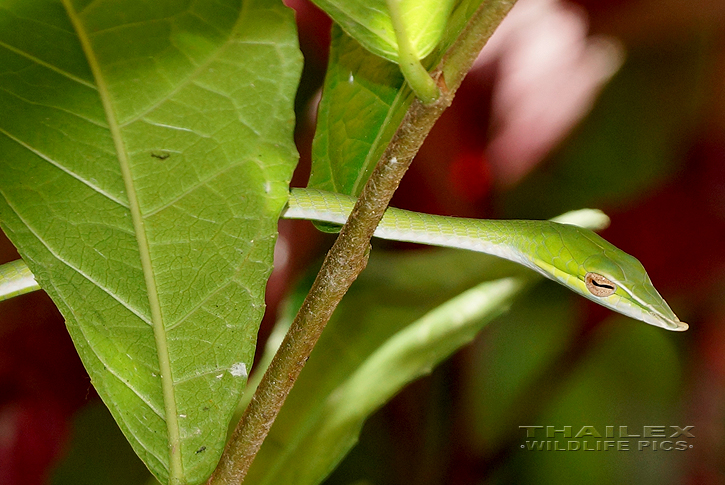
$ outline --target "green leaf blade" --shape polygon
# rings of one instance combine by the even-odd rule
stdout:
[[[333,26],[332,40],[323,96],[320,102],[317,125],[312,154],[313,163],[309,186],[315,188],[357,196],[360,192],[403,116],[413,97],[411,90],[403,88],[403,78],[397,66],[364,50],[361,45],[337,27]]]
[[[69,6],[64,27],[46,32],[45,45],[75,30],[78,36],[71,56],[55,64],[51,56],[39,62],[22,43],[11,43],[23,33],[4,34],[7,48],[0,47],[0,105],[8,115],[0,123],[0,221],[43,286],[58,305],[92,381],[134,449],[163,483],[202,483],[213,469],[224,445],[226,428],[252,364],[258,324],[264,309],[264,289],[271,267],[277,217],[287,199],[287,186],[297,158],[292,141],[294,93],[301,65],[292,15],[280,5],[262,2],[191,5],[169,1],[149,6],[143,2],[126,2],[122,12],[110,2],[94,2],[85,9]],[[95,80],[89,84],[86,72],[94,71]]]
[[[317,127],[313,144],[310,187],[358,196],[378,161],[394,136],[414,98],[412,91],[405,82],[398,66],[368,51],[360,39],[343,32],[344,28],[333,25],[331,46],[323,93],[318,110]],[[481,4],[480,0],[466,0],[457,4],[435,49],[424,61],[424,66],[429,69],[438,64],[447,50],[454,42]]]
[[[398,45],[386,0],[351,1],[337,0],[313,0],[315,4],[325,11],[344,31],[368,50],[376,55],[395,63],[399,62]],[[449,16],[454,5],[454,0],[402,0],[399,4],[408,37],[420,60],[432,52],[444,34]]]

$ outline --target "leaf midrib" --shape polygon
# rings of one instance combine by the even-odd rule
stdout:
[[[166,331],[164,327],[157,287],[143,219],[121,131],[106,82],[87,33],[81,21],[69,0],[61,0],[78,37],[96,83],[100,99],[102,103],[116,151],[129,203],[129,208],[137,241],[148,296],[159,363],[167,431],[169,443],[169,483],[181,482],[184,476],[180,450],[180,435],[178,417]]]

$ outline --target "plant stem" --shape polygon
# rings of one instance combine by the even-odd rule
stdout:
[[[390,143],[363,190],[350,217],[326,257],[314,283],[285,338],[237,426],[213,475],[208,481],[209,485],[236,485],[241,483],[280,409],[334,310],[345,293],[366,265],[372,236],[404,174],[435,122],[450,104],[456,91],[484,44],[514,4],[516,0],[488,0],[480,6],[456,41],[451,47],[433,75],[441,94],[434,102],[426,105],[418,99],[414,100]]]
[[[399,7],[400,0],[387,0],[387,4],[396,37],[398,48],[398,61],[400,69],[408,84],[416,95],[424,104],[428,104],[432,103],[441,95],[435,82],[421,63],[417,53],[413,47],[405,27],[404,20]]]

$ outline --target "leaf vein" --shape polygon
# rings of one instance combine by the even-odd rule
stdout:
[[[159,365],[161,386],[163,395],[165,420],[169,445],[169,482],[183,481],[184,471],[181,454],[181,442],[176,395],[174,391],[172,365],[153,263],[136,188],[136,182],[133,176],[121,129],[109,87],[85,27],[73,7],[70,0],[62,0],[63,5],[76,32],[97,85],[100,99],[104,109],[115,148],[129,203],[129,210],[137,240],[140,260],[143,271]]]
[[[172,199],[151,210],[144,214],[144,219],[147,219],[172,206],[195,191],[207,185],[208,183],[221,176],[233,169],[245,164],[247,162],[241,159],[240,161],[232,164],[220,171],[216,172],[212,175],[191,185]]]
[[[37,64],[53,71],[73,81],[95,90],[97,90],[96,86],[89,82],[68,72],[38,58],[26,52],[21,50],[1,41],[0,42],[0,46]]]
[[[118,297],[109,289],[102,285],[90,276],[68,261],[46,242],[32,225],[28,223],[22,215],[11,202],[4,192],[0,188],[0,195],[2,195],[8,206],[28,229],[38,240],[57,260],[83,277],[95,286],[100,289],[144,322],[150,325],[152,324],[143,314],[140,310],[136,309],[129,303],[122,300]]]
[[[8,132],[1,128],[0,127],[0,132],[10,139],[37,156],[71,177],[82,183],[100,195],[125,208],[128,208],[128,205],[109,193],[105,191],[88,180],[82,177],[38,150],[37,150]]]
[[[237,43],[251,45],[274,45],[276,49],[279,47],[270,42],[264,42],[244,41],[234,38],[233,31],[226,42],[218,48],[216,52],[203,62],[198,65],[184,80],[166,94],[150,105],[145,109],[123,122],[119,123],[119,127],[123,128],[147,116],[147,115],[166,102],[172,99],[174,95],[193,82],[208,67],[213,63],[221,60],[220,57],[225,50],[227,46]],[[233,64],[239,67],[243,67],[240,63]]]
[[[74,117],[87,122],[93,125],[104,129],[108,129],[108,127],[90,118],[86,117],[74,112],[67,109],[56,106],[45,104],[35,102],[5,88],[0,87],[0,91],[2,91],[20,100],[24,103],[34,106],[38,106],[55,110],[68,114]]]
[[[202,378],[208,375],[215,374],[224,373],[229,371],[228,366],[223,368],[216,368],[208,370],[194,374],[188,376],[174,381],[174,384],[177,386],[196,379]],[[219,379],[223,376],[218,376]]]

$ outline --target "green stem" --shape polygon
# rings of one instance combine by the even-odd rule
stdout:
[[[351,215],[325,259],[314,283],[284,340],[268,369],[227,445],[217,468],[208,481],[208,485],[237,485],[242,482],[272,424],[330,317],[344,294],[366,265],[372,235],[400,181],[433,125],[453,99],[454,94],[482,47],[513,5],[511,0],[488,0],[481,5],[446,55],[434,74],[441,94],[433,103],[425,104],[418,98],[412,103],[393,138],[364,188]],[[452,59],[461,73],[449,72],[446,65]],[[443,80],[442,72],[451,77]]]
[[[432,103],[440,96],[440,92],[435,82],[421,63],[417,53],[411,44],[410,39],[407,33],[403,17],[399,7],[400,0],[387,0],[387,4],[396,37],[398,48],[398,57],[400,69],[409,85],[413,91],[423,104],[428,104]]]

